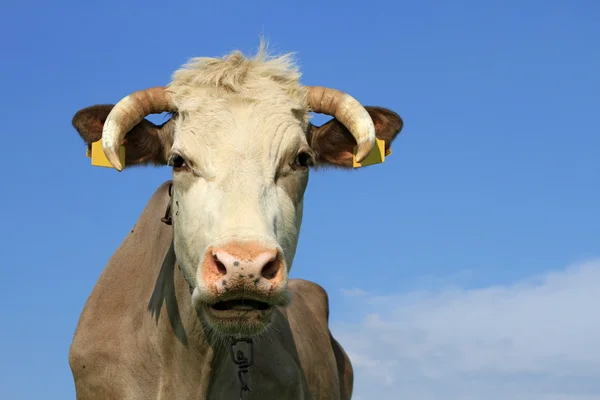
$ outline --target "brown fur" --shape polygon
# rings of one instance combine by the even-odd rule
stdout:
[[[349,168],[353,166],[352,159],[353,149],[357,142],[347,128],[336,119],[333,119],[319,127],[312,125],[308,136],[309,144],[315,153],[317,158],[316,161],[318,165],[325,166],[335,166]],[[374,123],[377,138],[385,141],[385,151],[389,150],[394,140],[403,127],[403,122],[399,115],[388,109],[380,107],[366,106],[365,108],[369,113]]]
[[[164,183],[153,195],[132,230],[108,262],[84,308],[75,333],[69,356],[69,362],[74,378],[78,400],[115,399],[175,399],[179,400],[216,399],[234,399],[239,397],[239,384],[235,367],[228,357],[228,348],[211,336],[191,304],[187,283],[175,263],[170,246],[173,228],[160,221],[169,202],[168,183]],[[349,399],[352,391],[352,367],[346,354],[332,336],[328,328],[328,301],[325,289],[311,282],[294,279],[289,282],[293,303],[285,309],[277,309],[272,328],[265,337],[255,341],[255,364],[251,369],[251,386],[254,399]]]
[[[124,143],[126,151],[126,166],[166,165],[167,162],[166,155],[165,143],[172,143],[173,127],[173,122],[171,119],[160,125],[156,125],[148,120],[144,119],[128,132],[125,137]],[[80,110],[75,114],[72,120],[72,124],[78,132],[81,137],[88,146],[102,138],[102,131],[105,120],[112,109],[115,105],[94,105]]]

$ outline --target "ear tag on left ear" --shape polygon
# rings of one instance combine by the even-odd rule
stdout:
[[[353,168],[358,168],[370,165],[381,163],[385,162],[385,157],[391,154],[391,149],[385,152],[385,141],[380,139],[376,138],[376,142],[372,150],[366,158],[362,162],[358,163],[356,160],[357,146],[354,147],[353,154]]]
[[[88,148],[86,152],[86,157],[91,158],[91,162],[93,166],[112,168],[114,168],[107,159],[102,147],[102,140],[94,142]],[[120,149],[120,157],[121,165],[125,167],[125,146],[121,144]]]

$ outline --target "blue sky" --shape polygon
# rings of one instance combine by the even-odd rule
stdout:
[[[97,103],[114,103],[133,90],[167,83],[172,71],[192,56],[220,56],[236,49],[253,54],[263,34],[276,52],[296,52],[305,84],[326,85],[348,91],[364,104],[393,108],[404,118],[405,127],[385,164],[356,171],[313,172],[305,202],[305,217],[292,275],[321,283],[330,293],[332,327],[356,363],[356,398],[368,399],[376,389],[381,399],[412,398],[488,398],[585,400],[600,397],[600,340],[600,324],[593,303],[600,301],[595,289],[600,282],[600,132],[596,118],[600,109],[600,3],[590,1],[457,1],[383,2],[234,1],[222,2],[55,2],[23,1],[2,5],[0,16],[3,125],[3,238],[0,243],[5,268],[0,285],[4,305],[0,312],[0,398],[15,400],[38,398],[75,398],[67,357],[70,341],[83,305],[104,265],[134,223],[153,191],[171,175],[167,168],[136,169],[119,174],[112,170],[92,167],[70,119],[78,109]]]

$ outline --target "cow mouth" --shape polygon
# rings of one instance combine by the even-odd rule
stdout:
[[[218,334],[227,336],[236,335],[253,336],[261,333],[271,324],[274,317],[274,313],[278,306],[274,299],[270,298],[266,301],[258,299],[242,298],[215,299],[217,302],[204,303],[203,309],[203,313],[209,326]]]
[[[217,311],[265,311],[271,308],[271,305],[265,302],[249,299],[233,299],[231,300],[221,301],[211,305],[212,310]]]

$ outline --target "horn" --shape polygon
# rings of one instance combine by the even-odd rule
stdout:
[[[355,139],[358,145],[356,158],[357,162],[361,162],[371,151],[375,143],[376,137],[374,124],[368,112],[358,101],[348,94],[335,89],[318,86],[307,86],[308,104],[312,111],[333,116],[343,124],[348,129]]]
[[[160,86],[138,91],[137,91],[125,97],[116,104],[108,115],[103,127],[102,138],[102,144],[103,150],[108,160],[116,170],[122,171],[123,167],[120,162],[119,149],[126,134],[149,114],[168,112],[174,112],[177,110],[173,102],[164,87]]]

